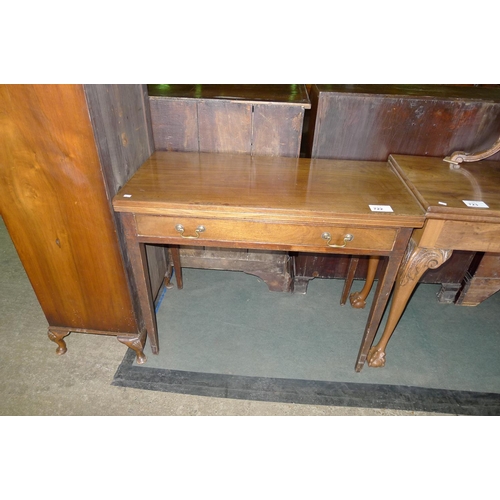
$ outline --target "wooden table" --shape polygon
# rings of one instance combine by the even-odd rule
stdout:
[[[378,344],[371,349],[368,358],[369,366],[380,367],[385,365],[387,344],[419,279],[426,270],[437,268],[450,258],[454,250],[460,250],[480,252],[500,252],[500,162],[494,161],[466,164],[457,169],[450,168],[450,164],[438,158],[391,155],[389,161],[421,204],[426,210],[426,221],[424,227],[415,231],[412,237],[397,279],[391,307],[384,332]]]
[[[412,231],[424,224],[424,212],[388,162],[371,162],[323,160],[210,153],[188,153],[156,151],[117,194],[113,200],[113,208],[120,213],[125,230],[126,241],[145,328],[153,354],[159,351],[156,321],[148,277],[145,244],[192,245],[346,254],[377,255],[386,257],[386,264],[378,284],[356,362],[356,371],[361,370],[378,327]],[[370,205],[391,207],[391,212],[372,211]],[[136,346],[138,351],[144,346]]]

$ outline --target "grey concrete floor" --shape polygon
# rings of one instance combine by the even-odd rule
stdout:
[[[84,416],[143,416],[147,415],[164,416],[225,415],[266,416],[312,416],[437,415],[433,413],[424,413],[379,409],[301,405],[213,398],[148,391],[112,386],[113,376],[123,357],[127,348],[113,337],[86,334],[72,333],[66,338],[68,349],[66,354],[59,356],[55,353],[56,345],[47,338],[47,322],[1,218],[0,219],[0,335],[2,339],[2,348],[0,352],[0,415],[67,416],[75,415]]]

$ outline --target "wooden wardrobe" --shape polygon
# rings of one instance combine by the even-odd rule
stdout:
[[[1,85],[0,90],[0,132],[2,139],[0,150],[0,212],[48,322],[49,338],[58,344],[57,354],[66,352],[64,337],[73,332],[113,335],[136,351],[138,361],[143,362],[144,328],[135,303],[134,284],[128,272],[128,258],[123,246],[119,221],[113,212],[110,201],[118,190],[150,155],[154,149],[146,87],[142,85]],[[150,280],[154,293],[160,288],[167,268],[167,259],[163,248],[149,247],[148,252],[150,263]]]

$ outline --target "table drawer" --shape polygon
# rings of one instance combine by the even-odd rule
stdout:
[[[471,251],[494,252],[500,252],[500,224],[459,221],[445,221],[436,238],[434,245],[439,248]]]
[[[180,244],[200,244],[204,245],[215,244],[224,242],[246,244],[251,248],[252,244],[265,244],[271,246],[291,246],[290,250],[302,248],[308,250],[327,250],[331,248],[340,248],[364,250],[388,251],[392,249],[396,234],[396,229],[367,228],[352,226],[344,226],[320,225],[310,226],[294,224],[273,223],[176,217],[136,215],[136,219],[138,236],[167,238],[171,243]]]

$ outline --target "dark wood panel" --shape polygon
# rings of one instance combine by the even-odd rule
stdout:
[[[85,92],[88,103],[89,111],[94,130],[94,134],[98,149],[108,193],[111,198],[128,180],[139,167],[154,151],[154,145],[150,130],[147,107],[150,103],[144,98],[143,85],[84,85]]]
[[[344,94],[326,94],[320,96],[311,154],[312,157],[350,159],[383,160],[390,154],[402,154],[436,156],[445,156],[456,150],[475,151],[487,148],[497,138],[500,128],[500,103],[464,100],[415,99],[407,96],[372,96]]]
[[[182,266],[203,269],[211,269],[240,271],[260,277],[267,285],[271,291],[288,292],[290,289],[292,281],[291,260],[290,256],[284,252],[263,251],[240,249],[187,247],[182,249]]]
[[[108,197],[106,191],[83,87],[79,85],[2,85],[0,89],[0,132],[4,141],[0,153],[0,208],[7,228],[50,325],[114,332],[137,332],[137,327]]]
[[[199,150],[201,152],[232,153],[251,153],[252,143],[252,105],[247,103],[238,103],[227,101],[198,101]]]
[[[466,281],[466,285],[458,297],[457,304],[464,306],[476,306],[496,293],[500,290],[500,279],[496,278],[483,278],[475,276]]]
[[[422,277],[420,281],[424,283],[453,283],[460,284],[463,278],[464,274],[472,263],[475,254],[474,252],[454,251],[453,256],[437,269],[429,269]]]
[[[300,107],[284,105],[270,105],[254,104],[253,123],[252,154],[257,155],[271,155],[293,157],[298,157],[300,152],[302,133],[304,118],[304,109]]]
[[[464,280],[463,287],[457,298],[457,303],[461,305],[470,306],[476,306],[500,290],[500,254],[496,253],[488,253],[478,256],[477,263],[472,275],[468,274]]]
[[[93,128],[109,201],[154,151],[154,145],[149,110],[149,101],[146,85],[85,85],[84,87]],[[146,249],[148,257],[150,280],[154,297],[162,284],[167,268],[167,255],[164,248],[147,245]],[[128,263],[120,217],[115,217],[117,232],[125,262]],[[129,283],[133,279],[129,273]],[[112,211],[111,203],[109,204],[110,213]],[[126,265],[127,273],[130,267]],[[137,295],[132,293],[133,298]]]
[[[178,151],[199,151],[199,146],[198,129],[197,102],[188,100],[155,99],[151,97],[150,102],[151,117],[155,149],[157,150]]]

